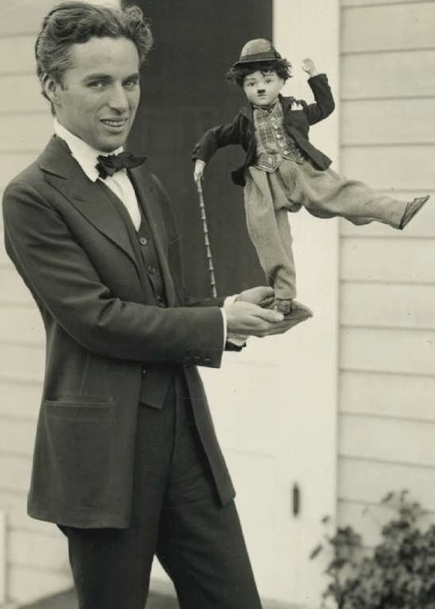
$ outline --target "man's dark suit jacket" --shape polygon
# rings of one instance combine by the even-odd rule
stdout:
[[[325,118],[333,112],[335,105],[326,74],[320,74],[307,79],[314,95],[315,103],[309,104],[304,100],[297,100],[293,97],[287,97],[279,96],[279,101],[283,106],[285,129],[317,169],[327,169],[332,161],[309,141],[309,127]],[[193,160],[199,159],[208,163],[219,147],[238,144],[242,146],[246,153],[243,165],[232,172],[232,179],[235,184],[244,186],[245,182],[244,174],[247,167],[254,164],[256,156],[256,142],[254,132],[253,105],[247,105],[241,109],[231,123],[218,126],[207,131],[193,148]],[[300,109],[291,109],[294,104],[300,105]]]
[[[180,278],[179,237],[167,198],[158,180],[143,167],[133,170],[130,175],[151,230],[159,258],[169,307],[159,307],[151,286],[143,276],[125,224],[102,184],[88,179],[63,142],[54,136],[40,157],[7,186],[3,203],[6,249],[37,303],[45,325],[47,342],[45,378],[35,448],[28,511],[33,517],[75,527],[128,527],[130,519],[138,399],[160,408],[157,396],[163,400],[166,387],[177,368],[185,375],[198,429],[209,461],[220,500],[224,504],[233,498],[234,491],[214,431],[206,399],[195,364],[219,367],[223,351],[224,331],[219,299],[186,306],[178,282]]]

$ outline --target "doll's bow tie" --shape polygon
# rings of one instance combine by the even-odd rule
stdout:
[[[122,169],[128,169],[136,167],[140,165],[144,162],[146,157],[142,156],[136,156],[128,152],[122,152],[116,155],[115,154],[107,155],[99,155],[97,158],[98,162],[95,168],[98,170],[100,178],[104,179]]]

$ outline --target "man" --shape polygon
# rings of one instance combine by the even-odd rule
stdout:
[[[259,306],[273,296],[269,288],[253,288],[231,300],[215,299],[197,303],[185,300],[180,283],[179,238],[166,195],[158,181],[139,160],[121,153],[140,102],[139,69],[152,43],[151,34],[137,7],[121,10],[68,1],[53,9],[46,17],[36,43],[37,70],[44,96],[49,100],[55,119],[55,135],[39,158],[8,185],[3,199],[6,249],[34,297],[42,315],[47,337],[46,372],[35,449],[28,508],[30,516],[56,523],[68,537],[70,562],[81,609],[144,609],[152,560],[156,554],[174,582],[182,609],[257,609],[260,605],[233,500],[234,491],[218,444],[196,365],[219,367],[226,339],[234,335],[262,337],[283,332],[308,316],[301,310],[291,320]]]

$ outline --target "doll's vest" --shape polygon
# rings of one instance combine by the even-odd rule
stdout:
[[[255,107],[253,112],[257,149],[256,154],[255,167],[268,172],[272,172],[276,170],[284,158],[300,163],[304,162],[304,157],[302,152],[286,131],[284,125],[284,116],[282,107],[280,103],[276,102],[272,108],[263,108]]]

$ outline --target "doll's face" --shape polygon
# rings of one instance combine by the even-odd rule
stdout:
[[[256,71],[246,76],[244,81],[243,88],[248,100],[253,104],[260,106],[267,106],[273,103],[277,98],[284,84],[284,80],[278,76],[275,72],[264,72]]]

